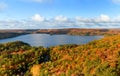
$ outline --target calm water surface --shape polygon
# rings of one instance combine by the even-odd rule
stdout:
[[[3,43],[17,41],[22,41],[27,43],[31,45],[32,46],[42,46],[46,47],[59,45],[66,44],[84,44],[90,42],[90,41],[98,39],[103,38],[103,36],[78,36],[64,35],[56,35],[42,34],[27,34],[29,35],[24,35],[12,38],[4,39],[0,40],[0,43]]]

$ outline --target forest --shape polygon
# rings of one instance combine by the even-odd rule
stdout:
[[[86,44],[82,45],[69,44],[56,46],[51,47],[47,48],[41,46],[37,47],[30,46],[29,44],[19,41],[14,42],[10,42],[2,44],[0,44],[0,76],[119,76],[120,74],[120,35],[115,35],[113,36],[107,36],[101,39],[92,41]]]
[[[106,36],[111,35],[115,35],[120,34],[120,29],[86,29],[72,28],[65,28],[67,29],[63,28],[65,29],[18,29],[4,30],[0,30],[0,39],[11,38],[16,37],[21,35],[30,34],[39,34],[37,33],[42,34],[51,34],[49,35],[63,34],[73,35],[82,36],[99,36],[103,35]]]

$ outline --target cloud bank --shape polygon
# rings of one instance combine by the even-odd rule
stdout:
[[[34,15],[28,19],[26,20],[1,20],[0,23],[0,29],[43,29],[58,28],[120,28],[120,16],[114,18],[110,18],[108,15],[102,14],[100,16],[92,18],[86,18],[78,16],[77,15],[74,19],[73,17],[72,19],[65,16],[60,15],[50,19],[46,19],[46,18],[38,14],[36,14]]]

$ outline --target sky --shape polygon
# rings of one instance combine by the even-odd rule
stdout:
[[[120,28],[120,0],[0,0],[0,29],[43,29],[60,28]]]

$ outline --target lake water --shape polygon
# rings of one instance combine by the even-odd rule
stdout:
[[[0,43],[3,43],[17,41],[22,41],[31,45],[32,46],[42,46],[46,47],[59,45],[68,44],[84,44],[90,42],[90,41],[98,39],[103,38],[103,36],[79,36],[65,35],[56,35],[42,34],[26,34],[28,35],[24,35],[12,38],[4,39],[0,40]]]

